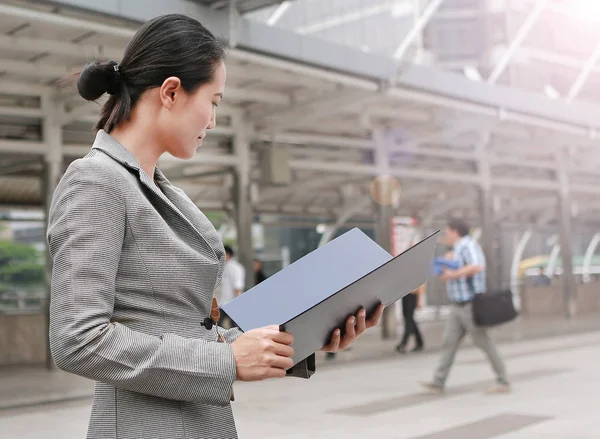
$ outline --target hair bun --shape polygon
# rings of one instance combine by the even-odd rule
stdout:
[[[79,76],[77,83],[78,91],[82,98],[89,101],[94,101],[98,99],[104,94],[110,91],[114,95],[115,88],[115,84],[119,76],[119,71],[115,69],[116,63],[113,62],[102,64],[96,61],[88,64],[84,67]]]

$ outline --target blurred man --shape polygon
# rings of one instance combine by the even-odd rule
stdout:
[[[221,303],[226,303],[243,293],[245,282],[245,269],[235,258],[234,252],[230,246],[225,246],[226,260],[221,285]]]
[[[476,241],[469,236],[469,228],[463,221],[455,220],[449,223],[445,231],[447,242],[453,249],[453,259],[459,263],[460,268],[453,270],[446,269],[440,278],[447,282],[447,292],[451,302],[451,311],[446,324],[440,362],[432,382],[421,383],[429,390],[440,393],[444,391],[445,383],[453,363],[458,346],[467,332],[471,335],[475,345],[484,351],[496,375],[496,384],[489,389],[489,393],[504,393],[509,391],[510,387],[504,364],[487,332],[486,328],[475,326],[472,314],[472,302],[475,295],[485,293],[486,289],[486,262],[482,249]]]
[[[220,296],[219,303],[222,305],[232,300],[243,293],[245,282],[245,268],[234,258],[235,254],[231,247],[226,245],[224,247],[226,255],[226,261],[221,281]],[[227,328],[231,327],[231,322],[228,317],[222,315],[221,321],[219,323],[222,327]]]
[[[544,267],[538,267],[538,271],[536,275],[533,279],[532,284],[535,286],[547,286],[551,285],[551,279],[547,276],[545,275],[544,271]]]

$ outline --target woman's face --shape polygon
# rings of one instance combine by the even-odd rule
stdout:
[[[195,155],[208,131],[216,126],[216,108],[223,95],[226,78],[226,72],[224,63],[220,62],[215,69],[213,79],[210,83],[204,84],[191,94],[185,92],[176,78],[173,85],[167,84],[171,78],[167,79],[161,88],[161,99],[163,103],[163,110],[159,119],[159,135],[166,151],[175,157],[182,159],[189,159]]]

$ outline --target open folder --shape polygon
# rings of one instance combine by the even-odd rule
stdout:
[[[367,310],[367,317],[372,314],[379,304],[390,305],[426,282],[433,258],[438,232],[434,233],[394,258],[358,228],[349,231],[310,253],[221,307],[222,311],[244,332],[269,325],[278,325],[285,331],[294,335],[294,365],[328,344],[335,328],[344,330],[346,319],[363,307]]]

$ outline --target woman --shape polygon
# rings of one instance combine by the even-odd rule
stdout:
[[[180,15],[167,15],[146,23],[129,42],[120,65],[114,62],[88,64],[79,75],[78,90],[84,99],[94,101],[106,92],[111,96],[103,107],[93,148],[87,156],[72,163],[57,186],[49,213],[48,242],[53,261],[50,314],[50,349],[59,368],[97,381],[87,438],[124,439],[236,438],[236,432],[230,402],[234,380],[253,381],[290,375],[308,378],[314,371],[314,357],[292,367],[293,337],[272,326],[241,334],[237,329],[220,332],[225,343],[218,342],[218,329],[207,323],[214,289],[222,275],[225,257],[223,245],[213,226],[182,191],[172,185],[155,165],[164,152],[185,160],[194,156],[208,130],[215,126],[215,110],[225,90],[224,50],[211,33],[194,19]],[[345,350],[365,328],[377,324],[381,309],[367,322],[363,312],[347,320],[347,333],[342,340],[337,329],[325,351]]]
[[[414,335],[416,344],[412,351],[415,352],[423,350],[424,344],[422,337],[417,324],[414,318],[414,311],[422,306],[422,296],[424,292],[424,284],[402,298],[402,310],[405,324],[404,333],[400,343],[396,348],[398,352],[403,354],[406,353],[406,348],[410,335]]]

